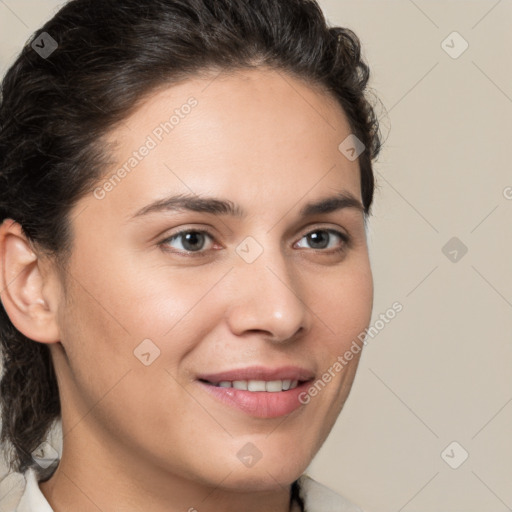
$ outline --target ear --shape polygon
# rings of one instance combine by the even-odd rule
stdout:
[[[59,342],[60,336],[57,320],[58,289],[55,285],[56,277],[53,272],[48,272],[48,262],[43,263],[42,259],[35,253],[20,224],[10,219],[5,219],[0,226],[0,298],[6,312],[15,328],[30,339],[44,343]]]

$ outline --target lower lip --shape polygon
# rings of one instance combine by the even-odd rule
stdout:
[[[251,416],[261,418],[274,418],[284,416],[293,412],[303,405],[299,400],[300,394],[307,390],[310,385],[310,381],[305,382],[293,389],[279,392],[254,392],[232,388],[219,387],[202,381],[197,381],[206,391],[224,403],[240,410]]]

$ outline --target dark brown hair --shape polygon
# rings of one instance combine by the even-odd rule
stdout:
[[[366,146],[359,158],[361,189],[365,212],[369,216],[374,190],[373,159],[378,155],[381,144],[378,121],[368,95],[369,68],[362,58],[359,39],[350,29],[339,27],[329,27],[318,4],[312,0],[72,0],[32,36],[4,77],[1,87],[0,122],[0,222],[7,218],[17,221],[36,248],[65,265],[73,243],[69,210],[84,195],[90,193],[106,169],[109,154],[101,139],[129,114],[147,95],[161,87],[167,87],[209,70],[227,71],[264,65],[289,73],[332,94],[346,112],[353,134]],[[14,327],[4,309],[0,306],[0,343],[3,361],[3,374],[0,384],[0,402],[2,409],[2,427],[0,439],[10,454],[11,469],[22,472],[31,466],[40,471],[31,454],[44,440],[52,423],[60,414],[59,392],[48,347],[27,338]],[[58,45],[50,55],[43,55],[31,45],[46,37],[46,48],[51,49],[50,40],[47,33]]]

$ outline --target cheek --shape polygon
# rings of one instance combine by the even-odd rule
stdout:
[[[60,312],[60,320],[61,342],[65,350],[72,377],[77,383],[81,382],[85,389],[89,389],[93,395],[97,393],[104,393],[105,389],[129,369],[132,338],[123,326],[123,318],[118,315],[114,316],[110,310],[111,305],[101,293],[88,282],[79,284],[75,277],[73,284],[68,290],[68,299],[65,307]]]
[[[179,361],[185,351],[184,344],[164,344],[157,334],[164,328],[169,329],[169,323],[164,321],[162,325],[155,325],[151,323],[159,314],[147,317],[143,302],[134,297],[130,300],[123,296],[121,287],[113,283],[105,288],[95,288],[88,282],[89,288],[87,292],[83,286],[74,286],[70,296],[68,308],[62,312],[61,324],[62,340],[67,356],[67,367],[63,370],[66,380],[62,390],[62,401],[67,403],[68,426],[81,425],[74,435],[79,435],[86,426],[81,420],[88,417],[91,422],[98,421],[114,434],[124,432],[121,426],[129,420],[134,435],[143,438],[145,427],[162,436],[168,430],[168,416],[164,413],[155,415],[155,411],[167,411],[170,397],[176,395],[179,387],[165,370],[167,366],[172,367],[175,361]],[[161,355],[146,366],[133,352],[144,339],[154,339]],[[173,413],[180,414],[181,403],[173,403]],[[102,303],[92,295],[93,290],[102,299]],[[155,350],[150,346],[149,350],[153,359]]]
[[[332,342],[331,350],[339,352],[346,345],[351,343],[370,323],[373,305],[373,279],[370,266],[366,258],[362,257],[356,265],[347,266],[340,270],[339,277],[329,280],[318,295],[318,304],[314,312],[318,311],[318,316],[329,328],[330,338]]]
[[[76,264],[70,271],[74,278],[70,284],[68,306],[62,310],[61,319],[62,341],[68,356],[70,379],[83,400],[78,415],[83,415],[111,389],[115,388],[118,399],[113,408],[114,414],[126,415],[131,408],[140,409],[136,404],[144,403],[150,395],[154,404],[147,407],[152,410],[164,410],[163,404],[156,405],[162,395],[171,396],[176,385],[168,372],[175,375],[183,361],[209,333],[222,316],[222,310],[215,300],[215,293],[207,294],[223,276],[226,271],[201,272],[201,279],[197,279],[197,270],[172,272],[160,265],[141,269],[113,257],[110,261],[105,261],[98,272],[92,272],[90,266]],[[96,414],[106,414],[107,409],[95,407]],[[149,366],[144,365],[144,354],[149,353]],[[120,398],[121,388],[126,390],[126,397]],[[158,414],[152,421],[159,422]],[[118,404],[125,404],[121,411]],[[122,386],[117,384],[122,379]]]
[[[193,268],[174,269],[166,268],[161,262],[141,264],[141,258],[135,251],[127,252],[110,250],[109,257],[99,262],[92,252],[80,251],[81,257],[75,260],[72,273],[75,278],[75,314],[84,319],[85,329],[90,335],[94,334],[97,339],[108,338],[110,342],[103,347],[118,352],[125,345],[132,351],[138,343],[147,338],[161,341],[173,336],[176,330],[181,330],[183,325],[182,320],[191,314],[207,290],[212,287],[222,274],[212,270],[207,276],[203,271],[199,281]]]

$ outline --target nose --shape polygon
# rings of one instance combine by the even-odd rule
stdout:
[[[271,251],[266,248],[261,255],[250,264],[242,258],[238,258],[234,268],[230,273],[231,285],[230,304],[227,309],[227,321],[232,332],[240,337],[248,332],[258,332],[271,342],[284,342],[295,339],[310,330],[313,316],[307,304],[305,284],[301,281],[298,269],[294,267],[293,259],[282,254],[280,250]]]

